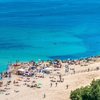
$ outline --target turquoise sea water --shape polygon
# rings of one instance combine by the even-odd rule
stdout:
[[[24,61],[28,61],[33,60],[38,61],[38,59],[46,60],[51,59],[69,59],[67,58],[75,59],[92,56],[99,55],[100,53],[100,1],[98,0],[45,0],[11,0],[0,0],[0,71],[2,71],[6,70],[8,62],[9,63],[17,61],[15,60]]]

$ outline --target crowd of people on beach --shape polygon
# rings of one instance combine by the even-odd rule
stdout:
[[[24,84],[23,85],[27,87],[34,88],[40,88],[42,87],[41,83],[39,83],[35,80],[34,82],[34,79],[38,79],[42,80],[41,79],[45,78],[45,74],[47,76],[49,76],[50,86],[50,88],[54,87],[58,87],[59,84],[64,83],[64,77],[62,76],[67,75],[73,75],[79,73],[85,72],[96,71],[100,69],[97,65],[94,69],[89,68],[89,67],[84,70],[77,71],[75,66],[78,65],[83,66],[87,66],[90,62],[94,62],[97,60],[94,58],[87,58],[89,59],[75,60],[68,60],[64,61],[58,60],[48,61],[46,62],[42,61],[37,63],[33,61],[26,63],[18,62],[15,64],[13,64],[9,67],[11,67],[10,70],[3,73],[0,73],[0,87],[4,86],[6,84],[3,84],[3,79],[7,78],[7,84],[8,86],[11,82],[14,84],[12,85],[17,86],[21,85],[18,83],[23,80],[24,80]],[[15,78],[13,81],[12,80],[12,76],[15,75],[21,77],[16,80]],[[70,85],[66,83],[65,88],[65,89],[69,89],[69,87]],[[46,93],[44,93],[43,96],[43,98],[46,98]],[[15,93],[19,92],[18,90],[14,90]],[[62,73],[61,69],[64,69],[64,72]],[[70,67],[72,65],[75,67]],[[29,82],[30,82],[32,83],[30,85]],[[1,90],[0,90],[1,93],[3,91]],[[33,80],[31,81],[31,77]],[[9,94],[8,92],[8,94],[6,93],[8,96]]]

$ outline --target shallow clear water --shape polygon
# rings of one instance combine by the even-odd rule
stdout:
[[[17,1],[11,0],[3,0],[5,1],[0,0],[0,71],[2,71],[6,69],[7,68],[7,64],[11,62],[15,62],[16,60],[23,61],[35,60],[36,61],[39,59],[45,60],[52,59],[67,59],[69,58],[74,59],[91,56],[99,55],[100,53],[100,1],[98,0],[83,0],[85,1],[79,0],[29,0],[20,0],[22,1],[15,0]]]

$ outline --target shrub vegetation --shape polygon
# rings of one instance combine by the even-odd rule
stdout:
[[[97,81],[93,80],[91,84],[89,86],[83,87],[82,87],[71,92],[70,97],[71,100],[100,100],[100,79],[96,80]]]

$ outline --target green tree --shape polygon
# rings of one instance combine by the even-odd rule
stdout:
[[[100,79],[96,80],[97,81],[93,80],[91,84],[89,86],[83,87],[80,88],[75,90],[76,91],[72,91],[70,95],[71,100],[100,100]]]

